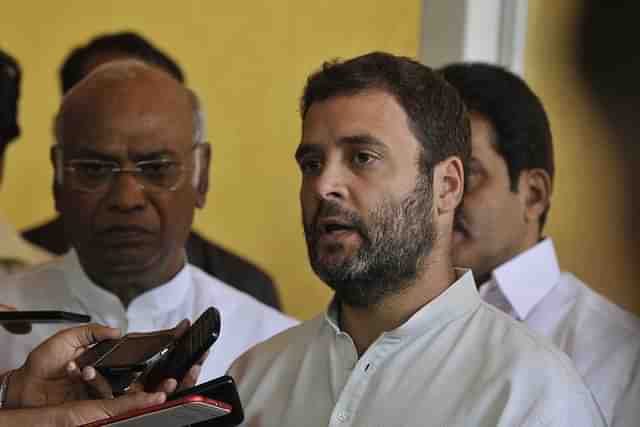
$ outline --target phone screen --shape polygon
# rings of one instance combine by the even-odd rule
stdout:
[[[114,349],[105,356],[96,366],[109,368],[112,367],[124,367],[132,365],[143,365],[148,361],[169,347],[173,343],[174,337],[172,333],[163,331],[159,333],[139,335],[141,334],[128,334],[116,345]]]
[[[147,365],[156,355],[169,348],[174,341],[174,335],[172,330],[144,334],[138,333],[128,334],[119,339],[109,340],[105,340],[95,345],[79,356],[76,361],[79,367],[92,366],[105,369],[114,368],[118,368],[122,369],[127,367],[137,370],[144,369]]]

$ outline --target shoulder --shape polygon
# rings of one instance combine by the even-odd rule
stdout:
[[[476,315],[482,317],[481,328],[486,328],[486,332],[480,334],[486,342],[487,348],[494,348],[494,353],[489,357],[498,357],[503,359],[501,363],[515,370],[523,368],[530,373],[537,370],[541,380],[544,376],[546,381],[554,381],[558,379],[577,383],[581,383],[569,358],[547,338],[535,332],[498,309],[482,301]]]
[[[233,287],[238,289],[275,308],[280,308],[280,301],[276,286],[269,275],[250,261],[234,253],[214,242],[208,240],[196,232],[192,230],[186,245],[187,255],[190,263],[198,267],[210,275],[217,278]]]
[[[640,339],[640,318],[620,307],[603,296],[587,285],[574,275],[568,272],[563,272],[561,276],[562,280],[569,286],[573,288],[575,293],[575,298],[574,302],[577,315],[590,320],[590,323],[593,327],[630,338]]]
[[[267,282],[272,283],[271,278],[257,266],[251,262],[216,243],[206,239],[198,233],[192,231],[187,242],[187,251],[190,262],[213,276],[218,278],[226,282],[239,282],[243,283],[247,281],[263,283]]]
[[[0,287],[6,295],[11,294],[31,295],[37,298],[41,295],[43,290],[51,291],[54,290],[61,291],[67,287],[65,286],[66,280],[65,267],[61,258],[56,258],[47,262],[27,268],[9,276],[2,281]]]
[[[324,324],[323,315],[320,315],[315,318],[301,323],[275,335],[269,339],[256,345],[243,354],[237,361],[238,365],[242,366],[246,364],[259,371],[261,366],[269,365],[277,359],[287,362],[303,353],[311,345],[318,342],[318,337],[322,332]]]
[[[190,265],[196,299],[200,302],[208,302],[217,306],[226,320],[238,318],[244,323],[253,323],[254,327],[272,330],[280,330],[298,324],[295,320],[257,300],[249,295],[208,274],[195,266]]]
[[[483,303],[476,314],[485,318],[483,327],[487,328],[482,345],[477,351],[485,351],[492,363],[486,363],[483,375],[495,378],[501,378],[508,383],[512,394],[523,396],[528,400],[537,401],[543,411],[554,418],[576,419],[587,415],[587,419],[595,422],[601,420],[601,413],[591,393],[568,356],[554,345],[549,339],[540,335],[489,304]],[[588,423],[576,425],[601,425]],[[568,422],[560,425],[575,425]],[[495,376],[490,375],[493,369]]]

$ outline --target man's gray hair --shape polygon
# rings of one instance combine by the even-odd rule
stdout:
[[[207,142],[207,138],[206,119],[204,111],[201,103],[196,93],[192,89],[187,88],[187,90],[192,102],[193,114],[193,143],[198,144]]]

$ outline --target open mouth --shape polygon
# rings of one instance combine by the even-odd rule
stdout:
[[[326,224],[321,225],[320,230],[322,234],[330,234],[342,232],[354,231],[353,227],[348,225],[337,223],[326,223]]]
[[[327,218],[321,219],[316,223],[316,229],[319,235],[332,234],[344,232],[348,232],[357,231],[355,226],[349,222],[342,219],[332,218]]]
[[[318,242],[334,243],[355,237],[360,235],[359,229],[356,226],[346,222],[337,220],[321,220],[316,226],[316,237]]]

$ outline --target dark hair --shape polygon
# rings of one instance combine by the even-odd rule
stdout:
[[[87,45],[75,48],[66,58],[60,69],[60,76],[62,93],[64,94],[85,77],[85,67],[95,54],[114,52],[126,54],[150,64],[158,65],[180,82],[184,82],[185,78],[182,71],[175,61],[144,38],[133,32],[122,32],[101,35],[91,40]]]
[[[634,157],[633,153],[627,152],[632,148],[638,149],[638,138],[640,134],[638,120],[640,108],[640,50],[638,46],[638,36],[640,32],[637,21],[640,10],[640,3],[636,0],[625,0],[613,2],[607,2],[600,0],[584,0],[582,13],[577,24],[577,58],[580,73],[585,80],[605,116],[619,131],[622,138],[611,138],[612,142],[618,140],[625,143],[619,147],[624,150],[627,157]],[[640,151],[635,151],[636,156]]]
[[[367,90],[381,90],[393,96],[407,115],[410,130],[423,147],[419,167],[422,173],[431,175],[432,166],[451,156],[458,156],[466,167],[471,153],[469,123],[464,105],[454,88],[430,68],[411,59],[380,52],[374,52],[342,62],[340,61],[325,62],[321,69],[308,78],[301,100],[301,113],[303,120],[313,103],[320,102],[337,96],[354,95]]]
[[[439,70],[446,80],[458,90],[469,111],[474,111],[483,115],[492,125],[495,131],[495,139],[494,144],[497,151],[506,162],[512,191],[517,192],[519,178],[522,171],[537,168],[545,170],[553,182],[554,172],[554,161],[551,130],[548,118],[541,101],[521,78],[499,66],[481,63],[458,63],[445,66]],[[540,228],[544,227],[549,209],[549,205],[540,218]]]
[[[0,156],[3,154],[6,147],[9,143],[20,135],[20,128],[17,121],[18,107],[18,101],[20,93],[21,70],[16,60],[6,53],[0,50]]]

